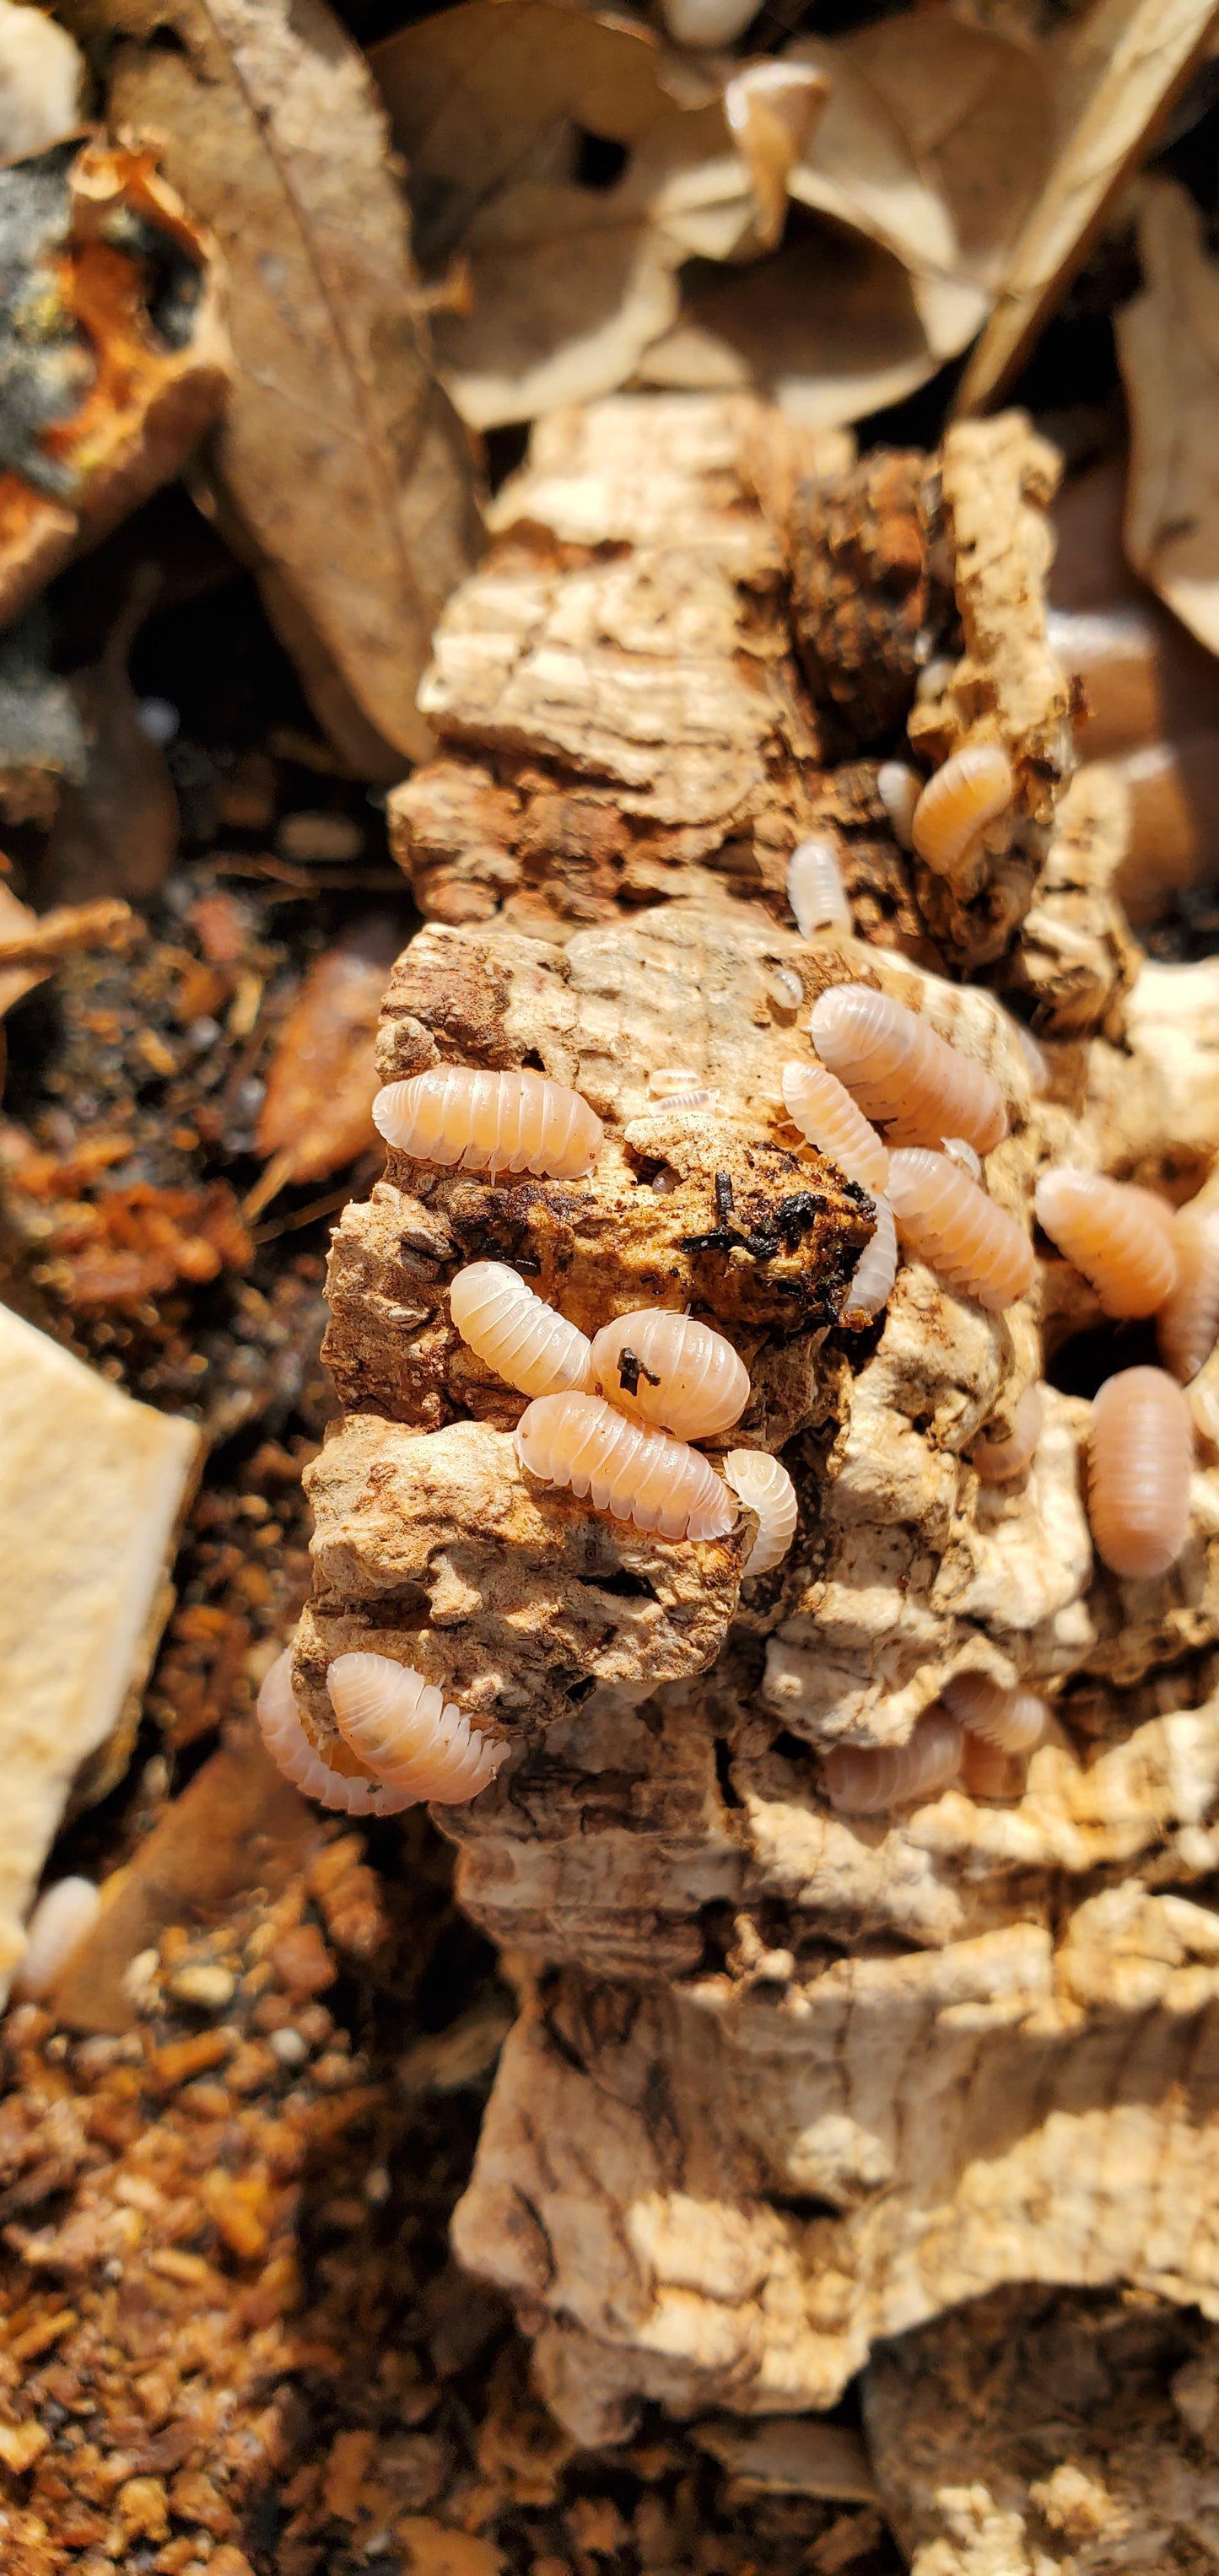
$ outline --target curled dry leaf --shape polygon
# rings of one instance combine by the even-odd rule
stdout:
[[[391,920],[383,915],[370,917],[318,958],[307,975],[279,1033],[256,1133],[257,1151],[273,1159],[247,1203],[247,1214],[255,1215],[288,1180],[319,1180],[351,1163],[375,1138],[371,1110],[378,1083],[374,1046],[378,1012],[400,937]]]
[[[1046,154],[1046,98],[1039,60],[1031,50],[933,8],[837,39],[802,38],[789,48],[781,68],[820,75],[829,92],[785,178],[789,196],[834,225],[790,223],[785,243],[757,274],[689,279],[679,320],[645,354],[638,371],[645,382],[710,390],[756,383],[812,427],[833,427],[905,397],[960,351],[984,318],[1004,254],[1034,200]],[[727,98],[766,69],[759,65],[730,81]]]
[[[16,616],[81,543],[95,540],[177,472],[224,400],[230,377],[230,353],[221,313],[219,268],[210,235],[197,224],[159,173],[152,149],[69,141],[0,172],[0,205],[14,270],[7,288],[5,379],[0,409],[6,467],[0,474],[0,620]]]
[[[249,9],[232,0],[80,0],[73,20],[94,33],[142,40],[116,49],[109,93],[110,120],[163,135],[165,167],[193,208],[212,222],[228,257],[236,381],[215,461],[222,506],[254,560],[268,609],[338,750],[365,774],[394,775],[428,743],[413,701],[436,612],[477,548],[472,467],[465,437],[429,371],[427,339],[413,308],[415,284],[402,197],[388,157],[384,119],[361,55],[319,0]]]
[[[424,264],[441,264],[460,250],[470,262],[473,302],[469,315],[436,315],[437,354],[463,415],[481,428],[611,390],[631,375],[643,350],[670,325],[678,309],[677,270],[686,258],[739,258],[774,238],[782,219],[781,170],[797,149],[820,95],[820,81],[779,79],[772,64],[762,89],[738,90],[735,124],[729,122],[718,74],[665,56],[651,31],[633,21],[600,17],[561,0],[469,0],[467,5],[425,19],[374,49],[372,61],[410,170]]]
[[[1213,0],[1098,0],[1098,5],[1080,10],[1041,51],[1050,81],[1047,122],[1057,136],[1053,160],[1005,267],[993,313],[965,373],[956,399],[962,414],[982,410],[1003,391],[1065,284],[1082,260],[1113,195],[1147,146],[1206,45],[1214,17]]]
[[[1185,190],[1168,179],[1150,179],[1140,188],[1138,234],[1144,289],[1116,318],[1117,342],[1131,420],[1131,449],[1124,536],[1130,560],[1184,622],[1213,651],[1219,651],[1219,467],[1216,462],[1216,434],[1219,427],[1219,270],[1205,252],[1201,217]]]

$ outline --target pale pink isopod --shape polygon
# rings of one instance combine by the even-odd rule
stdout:
[[[1006,1687],[979,1671],[956,1675],[942,1687],[942,1700],[968,1734],[978,1736],[1005,1752],[1022,1755],[1030,1753],[1044,1736],[1048,1713],[1045,1700],[1028,1690]]]
[[[782,1095],[788,1115],[803,1136],[843,1172],[874,1196],[884,1192],[888,1173],[888,1150],[843,1083],[823,1065],[792,1061],[783,1066],[781,1076]]]
[[[851,928],[851,915],[836,851],[830,840],[813,838],[800,842],[790,855],[787,872],[787,899],[801,937],[808,941],[818,930],[831,927]]]
[[[1140,1366],[1123,1371],[1106,1380],[1094,1398],[1089,1446],[1088,1515],[1097,1551],[1109,1569],[1124,1579],[1154,1578],[1167,1572],[1182,1552],[1188,1533],[1194,1430],[1185,1397],[1174,1380],[1159,1369]]]
[[[1016,781],[1007,755],[998,744],[979,743],[967,746],[949,758],[925,785],[912,816],[912,836],[915,849],[935,873],[951,878],[978,833],[1010,806]]]
[[[578,1092],[531,1070],[492,1072],[444,1064],[380,1089],[372,1106],[375,1124],[389,1145],[419,1160],[494,1174],[503,1171],[570,1178],[585,1174],[595,1161],[603,1140],[602,1122]]]
[[[984,1155],[1007,1133],[1006,1109],[997,1082],[985,1067],[938,1037],[924,1018],[890,996],[856,983],[827,988],[814,1006],[809,1025],[817,1054],[849,1089],[867,1118],[891,1129],[890,1142],[940,1142],[946,1134],[965,1139]]]
[[[722,1459],[724,1477],[743,1503],[756,1512],[759,1522],[758,1533],[742,1569],[742,1577],[755,1577],[772,1569],[788,1553],[796,1526],[798,1511],[796,1489],[789,1473],[779,1460],[763,1451],[733,1449]]]
[[[12,1995],[17,2001],[40,2001],[54,1992],[69,1961],[97,1922],[102,1902],[97,1886],[79,1875],[68,1875],[48,1887],[38,1898],[26,1927],[26,1947],[13,1978]]]
[[[1219,1338],[1219,1208],[1188,1204],[1175,1215],[1171,1230],[1177,1265],[1177,1282],[1157,1316],[1157,1336],[1162,1356],[1176,1379],[1187,1383],[1204,1365]]]
[[[837,1745],[822,1760],[820,1778],[833,1807],[860,1814],[878,1813],[913,1804],[937,1792],[955,1776],[961,1759],[962,1731],[956,1720],[944,1709],[935,1705],[925,1713],[904,1745],[872,1748]]]
[[[709,1437],[727,1429],[739,1419],[750,1394],[750,1375],[729,1341],[706,1323],[664,1309],[641,1309],[615,1319],[596,1334],[591,1345],[591,1376],[610,1404],[632,1418],[673,1432],[684,1440]]]
[[[1032,1245],[1011,1216],[983,1193],[965,1171],[946,1156],[924,1147],[894,1152],[890,1167],[890,1196],[902,1243],[952,1285],[991,1311],[1000,1311],[1029,1293],[1036,1272]]]
[[[382,1782],[367,1776],[353,1777],[330,1768],[305,1734],[291,1679],[291,1649],[285,1649],[268,1671],[258,1695],[257,1714],[263,1741],[280,1770],[302,1793],[326,1807],[354,1815],[386,1815],[412,1803],[409,1796],[397,1795]]]
[[[970,1456],[976,1472],[984,1483],[1001,1483],[1013,1480],[1024,1472],[1035,1454],[1044,1417],[1044,1393],[1039,1383],[1025,1387],[1013,1411],[1011,1435],[998,1437],[985,1433],[975,1440]]]
[[[570,1488],[579,1497],[589,1496],[595,1509],[669,1539],[711,1539],[728,1535],[737,1515],[726,1488],[702,1455],[665,1433],[632,1421],[598,1396],[572,1393],[539,1398],[527,1407],[513,1435],[522,1467],[543,1482]]]
[[[373,1651],[360,1651],[337,1656],[327,1671],[327,1685],[338,1728],[349,1748],[389,1787],[398,1802],[464,1803],[474,1798],[494,1777],[509,1748],[475,1729],[455,1703],[445,1703],[442,1692],[411,1668]]]
[[[875,1201],[876,1223],[873,1235],[861,1254],[844,1297],[842,1315],[843,1324],[850,1326],[870,1322],[887,1302],[894,1286],[898,1257],[895,1221],[892,1208],[887,1198],[879,1197]]]
[[[877,793],[889,819],[895,840],[902,849],[910,851],[914,847],[913,834],[914,817],[923,785],[922,777],[908,763],[892,760],[880,764],[876,778]]]
[[[454,1325],[469,1348],[512,1387],[530,1396],[589,1385],[591,1347],[588,1337],[539,1298],[512,1267],[492,1260],[470,1264],[456,1274],[450,1286],[450,1311]]]
[[[1037,1221],[1056,1246],[1092,1286],[1105,1313],[1118,1319],[1151,1315],[1173,1293],[1178,1263],[1171,1236],[1171,1210],[1144,1189],[1061,1165],[1046,1169],[1037,1182],[1034,1204]]]

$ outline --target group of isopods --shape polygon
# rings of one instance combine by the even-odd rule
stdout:
[[[467,1346],[508,1385],[530,1398],[513,1434],[520,1465],[543,1484],[565,1487],[609,1516],[674,1541],[725,1537],[743,1501],[759,1521],[743,1574],[756,1578],[786,1555],[797,1523],[796,1491],[784,1466],[766,1452],[733,1448],[715,1465],[693,1442],[722,1436],[741,1418],[751,1390],[748,1372],[732,1345],[708,1323],[661,1308],[618,1316],[589,1339],[503,1263],[479,1260],[457,1272],[450,1289],[451,1322]],[[844,1321],[859,1325],[879,1313],[894,1286],[898,1241],[954,1287],[995,1312],[1028,1294],[1037,1267],[1031,1240],[983,1188],[983,1159],[1007,1133],[1006,1105],[994,1077],[897,1000],[855,982],[823,991],[809,1020],[818,1061],[783,1068],[783,1105],[801,1135],[874,1199],[878,1218],[844,1301]],[[1188,1207],[1176,1214],[1150,1192],[1059,1166],[1041,1176],[1036,1218],[1113,1316],[1155,1315],[1168,1369],[1131,1368],[1107,1380],[1093,1405],[1088,1507],[1099,1555],[1120,1576],[1161,1575],[1177,1558],[1187,1537],[1193,1425],[1180,1385],[1200,1368],[1219,1334],[1219,1215]],[[370,1652],[336,1658],[326,1678],[341,1745],[327,1761],[304,1733],[285,1653],[267,1675],[258,1706],[264,1736],[279,1765],[308,1795],[352,1813],[386,1813],[424,1798],[446,1804],[471,1799],[494,1775],[505,1753],[410,1668]],[[589,1172],[603,1143],[602,1121],[575,1090],[532,1071],[491,1072],[445,1065],[383,1087],[373,1113],[385,1141],[413,1159],[470,1171],[576,1178]],[[831,1802],[861,1812],[907,1804],[963,1770],[983,1795],[997,1759],[1029,1752],[1045,1728],[1045,1703],[972,1672],[957,1677],[900,1748],[835,1748],[822,1765]],[[937,773],[912,816],[916,846],[972,833],[1011,797],[1011,769],[989,755]],[[850,924],[842,883],[826,845],[809,842],[792,854],[788,891],[801,933]],[[1026,1390],[1007,1436],[977,1441],[972,1462],[985,1481],[1005,1481],[1027,1468],[1040,1434],[1041,1391]]]

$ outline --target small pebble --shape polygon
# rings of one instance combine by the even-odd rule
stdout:
[[[138,722],[146,737],[159,747],[164,747],[174,739],[180,727],[180,713],[170,702],[160,697],[150,696],[141,700],[138,705]]]
[[[294,2069],[302,2065],[308,2054],[307,2043],[295,2028],[289,2026],[271,2032],[268,2044],[278,2063],[285,2068]]]
[[[187,1964],[173,1974],[168,1983],[169,1991],[178,2002],[210,2011],[224,2010],[232,2001],[236,1988],[236,1979],[231,1971],[214,1963],[201,1962]]]

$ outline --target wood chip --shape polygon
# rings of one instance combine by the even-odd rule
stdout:
[[[1219,422],[1219,269],[1207,252],[1201,215],[1184,188],[1164,178],[1145,181],[1139,189],[1138,241],[1144,288],[1115,318],[1115,333],[1132,425],[1124,536],[1130,562],[1211,652],[1219,651],[1219,469],[1215,463]]]
[[[168,1604],[164,1576],[201,1450],[196,1426],[134,1402],[18,1317],[0,1309],[0,1406],[5,1422],[6,1466],[0,1538],[6,1577],[0,1611],[0,1662],[9,1717],[0,1841],[0,1972],[4,1985],[24,1946],[21,1923],[78,1770],[118,1727],[128,1693],[142,1685]]]

